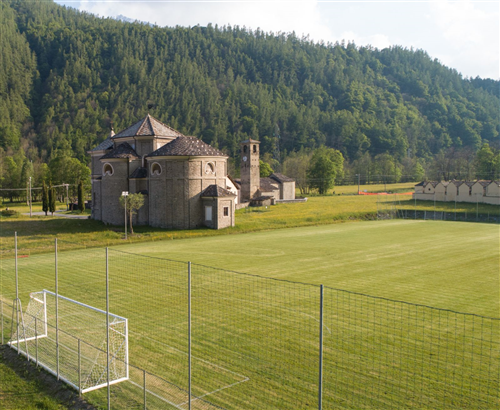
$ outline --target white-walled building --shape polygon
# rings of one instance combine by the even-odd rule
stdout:
[[[500,205],[500,181],[489,181],[485,180],[471,181],[454,181],[430,181],[418,183],[415,187],[415,191],[413,195],[413,199],[424,200],[433,200],[445,202],[460,202],[485,203],[495,205]]]

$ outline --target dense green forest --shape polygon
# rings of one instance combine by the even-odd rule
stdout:
[[[111,126],[118,131],[134,123],[149,111],[155,117],[186,134],[196,136],[235,157],[241,140],[251,137],[261,141],[265,159],[275,168],[283,169],[286,161],[312,155],[314,149],[325,146],[339,150],[344,158],[345,175],[396,172],[400,175],[435,176],[459,177],[477,177],[480,167],[476,153],[487,146],[494,158],[498,158],[499,114],[499,80],[463,78],[457,71],[446,67],[423,51],[394,47],[381,50],[348,43],[318,44],[292,34],[251,31],[238,27],[185,27],[164,28],[138,23],[126,23],[108,18],[101,18],[47,1],[3,0],[0,4],[0,150],[2,161],[1,183],[4,187],[25,186],[25,176],[33,174],[37,180],[57,177],[50,173],[55,161],[71,163],[77,179],[84,176],[78,165],[89,161],[87,151],[107,137]],[[496,177],[494,160],[482,170],[481,177]]]

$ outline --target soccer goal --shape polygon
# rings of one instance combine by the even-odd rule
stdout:
[[[107,386],[108,363],[107,346],[106,311],[76,301],[47,290],[31,293],[28,306],[22,317],[17,331],[13,332],[9,345],[27,357],[77,390],[83,393]],[[109,383],[114,384],[129,379],[128,354],[128,322],[126,318],[109,313]],[[58,315],[56,327],[56,299]]]

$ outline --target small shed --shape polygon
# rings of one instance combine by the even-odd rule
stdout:
[[[446,196],[447,188],[449,184],[449,182],[445,181],[441,181],[436,184],[434,192],[436,202],[437,201],[446,201]]]
[[[471,188],[474,184],[474,182],[470,181],[464,181],[458,188],[458,194],[457,201],[460,202],[475,202],[475,197],[474,200],[471,197]]]
[[[446,200],[449,201],[456,201],[458,196],[458,190],[459,186],[464,182],[461,181],[453,180],[448,184],[446,194]]]
[[[203,191],[201,195],[203,203],[204,223],[207,227],[215,229],[220,229],[232,226],[235,226],[235,201],[236,195],[225,189],[217,185],[214,184],[209,186]]]

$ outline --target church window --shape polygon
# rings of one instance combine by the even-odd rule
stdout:
[[[162,169],[160,165],[160,164],[155,162],[155,163],[152,164],[151,169],[151,174],[154,176],[158,176],[162,173]]]
[[[223,211],[224,216],[229,216],[229,207],[225,207],[224,206]]]
[[[215,164],[211,162],[208,162],[205,167],[205,173],[208,175],[214,174],[215,172]]]
[[[243,152],[246,153],[247,151],[247,147],[245,144],[243,147]]]
[[[103,175],[106,176],[112,176],[114,172],[112,165],[108,163],[105,163],[103,167]]]
[[[257,151],[257,146],[255,145],[253,145],[253,152],[256,153]]]

